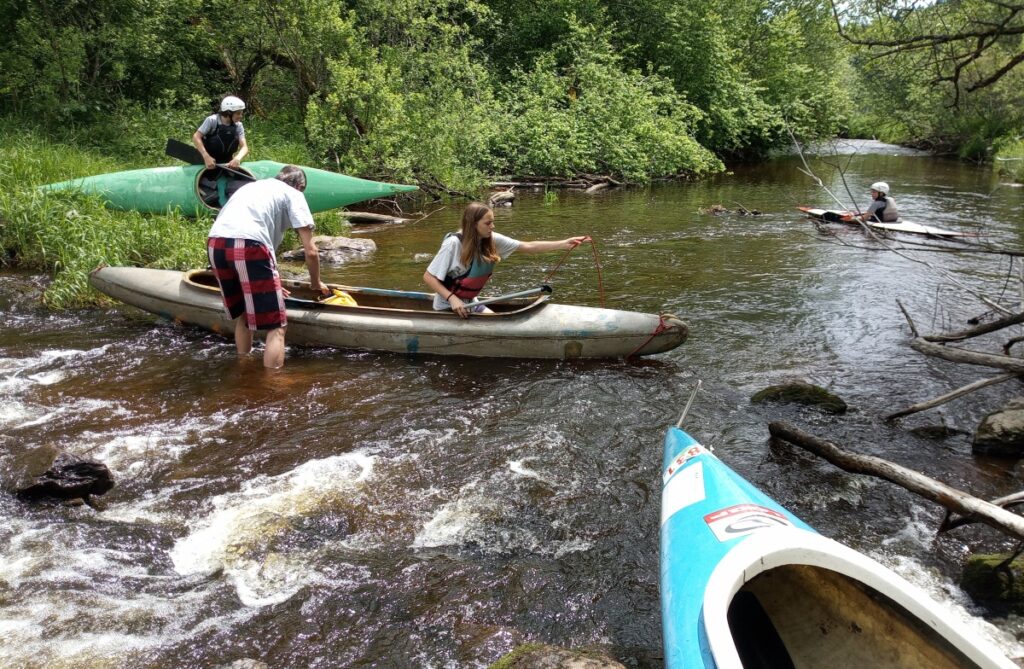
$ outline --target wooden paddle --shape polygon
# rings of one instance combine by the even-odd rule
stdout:
[[[205,161],[199,151],[193,146],[172,138],[168,138],[165,150],[166,155],[176,158],[193,165],[205,165]],[[249,180],[256,181],[256,177],[244,172],[233,169],[228,167],[224,164],[217,164],[218,167],[241,178]]]

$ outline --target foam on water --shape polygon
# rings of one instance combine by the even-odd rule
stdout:
[[[441,506],[418,532],[412,544],[414,548],[474,547],[488,553],[505,554],[520,552],[558,556],[589,549],[593,544],[581,538],[555,539],[545,535],[557,534],[556,521],[547,521],[547,527],[542,525],[535,530],[523,526],[522,512],[511,500],[515,498],[505,491],[499,492],[493,489],[507,487],[499,482],[497,486],[484,485],[479,482],[471,482],[462,488],[455,499]]]
[[[96,537],[80,524],[49,524],[45,521],[7,516],[0,532],[0,586],[5,594],[0,600],[0,667],[124,667],[125,653],[188,639],[206,625],[225,626],[249,615],[245,610],[207,619],[210,597],[216,594],[217,583],[188,584],[184,590],[173,587],[180,577],[155,568],[150,550],[144,546],[137,550],[119,550],[95,545]]]
[[[319,577],[310,568],[302,550],[276,544],[275,539],[288,532],[292,520],[323,515],[344,507],[352,491],[372,476],[374,458],[361,453],[353,453],[307,462],[289,472],[273,477],[262,476],[245,483],[240,491],[217,496],[211,500],[212,511],[195,525],[190,534],[176,543],[170,554],[176,573],[208,575],[223,571],[233,584],[241,601],[249,606],[261,606],[285,601],[306,584]]]
[[[520,476],[531,478],[554,486],[554,482],[546,478],[536,471],[528,468],[524,465],[527,461],[539,459],[534,457],[526,457],[519,460],[513,460],[508,462],[509,470]]]

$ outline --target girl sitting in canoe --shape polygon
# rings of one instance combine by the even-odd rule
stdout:
[[[460,232],[447,234],[443,240],[440,249],[429,265],[423,277],[425,283],[436,293],[433,303],[434,310],[451,309],[461,317],[466,319],[471,313],[491,313],[484,305],[472,305],[491,275],[495,264],[515,252],[530,253],[571,249],[588,240],[587,236],[578,236],[556,241],[519,241],[494,232],[494,216],[492,210],[483,203],[473,202],[468,205],[463,214]]]

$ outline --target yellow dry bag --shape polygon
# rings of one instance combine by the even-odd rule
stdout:
[[[356,300],[349,294],[347,292],[336,289],[332,289],[332,295],[321,300],[321,303],[338,306],[358,306]]]

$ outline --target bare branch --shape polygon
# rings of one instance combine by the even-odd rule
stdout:
[[[904,416],[923,411],[939,406],[957,398],[988,386],[998,384],[1021,376],[1014,373],[1009,373],[977,381],[940,396],[927,401],[915,404],[886,416],[885,421],[891,421]]]
[[[878,457],[848,453],[834,444],[811,435],[783,422],[773,422],[768,426],[771,435],[816,454],[848,472],[864,474],[887,480],[959,514],[971,516],[988,525],[1015,538],[1024,540],[1024,518],[986,501],[982,500],[918,472]]]

